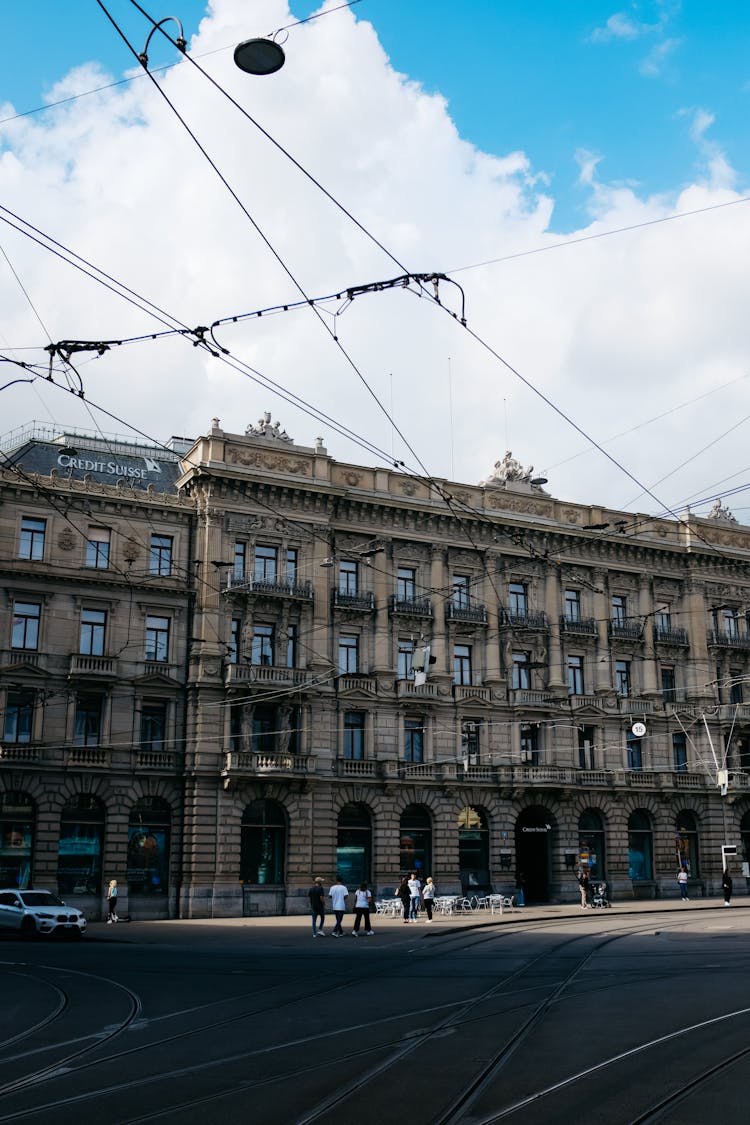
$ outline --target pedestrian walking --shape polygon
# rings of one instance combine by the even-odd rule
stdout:
[[[342,922],[346,908],[347,899],[349,892],[339,874],[329,891],[332,908],[336,921],[332,933],[334,937],[338,937],[343,936]]]
[[[423,902],[427,915],[426,924],[433,922],[433,908],[436,889],[432,877],[428,877],[423,892]]]
[[[119,921],[116,911],[118,895],[118,887],[116,879],[112,879],[109,883],[107,893],[107,905],[108,911],[107,924],[115,924]]]
[[[519,907],[525,907],[525,875],[522,873],[518,873],[516,880],[516,905]]]
[[[577,880],[579,885],[581,900],[581,909],[585,909],[587,907],[589,898],[590,882],[588,871],[585,868],[578,871]]]
[[[731,897],[733,889],[733,881],[729,872],[725,870],[722,877],[722,886],[724,897],[724,902],[725,906],[729,906],[731,903]]]
[[[323,878],[316,877],[308,892],[310,904],[312,924],[312,931],[313,937],[321,936],[325,936],[324,924],[325,920],[325,902],[323,884]],[[317,928],[317,920],[320,919],[320,924]]]
[[[402,903],[403,921],[406,925],[409,921],[409,917],[411,894],[408,877],[406,875],[402,877],[401,882],[396,891],[396,897],[400,898]]]
[[[410,895],[409,920],[416,922],[418,919],[418,914],[420,902],[421,888],[421,883],[415,872],[412,872],[408,884]]]
[[[688,873],[686,868],[683,865],[678,872],[676,877],[682,901],[689,901],[688,896]]]
[[[355,894],[355,918],[354,927],[352,931],[352,936],[359,936],[360,925],[364,921],[364,932],[369,936],[373,936],[374,932],[371,927],[370,915],[370,911],[372,904],[372,895],[368,888],[366,883],[361,883]]]

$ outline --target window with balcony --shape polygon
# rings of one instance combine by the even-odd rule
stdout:
[[[469,575],[454,574],[452,580],[452,604],[455,609],[468,609],[470,606],[470,588],[471,584]]]
[[[150,702],[142,704],[140,728],[140,748],[145,751],[162,752],[166,749],[167,717],[167,704],[163,702]]]
[[[399,680],[413,679],[413,659],[415,647],[415,643],[412,639],[399,638],[398,645],[398,662],[397,675]]]
[[[274,638],[274,628],[270,625],[255,625],[251,645],[251,663],[254,665],[273,666]]]
[[[146,638],[145,657],[146,661],[167,662],[169,657],[170,618],[161,616],[149,615],[146,618]]]
[[[339,674],[344,675],[357,673],[359,669],[359,661],[358,657],[359,643],[359,637],[355,635],[340,635],[338,643],[338,664]]]
[[[152,534],[150,539],[149,554],[149,574],[160,576],[170,576],[172,572],[173,560],[173,537],[164,535]]]
[[[679,773],[686,773],[688,768],[687,763],[687,742],[685,732],[674,732],[672,736],[673,760],[674,770]]]
[[[297,584],[299,571],[299,551],[295,548],[288,548],[286,554],[286,581],[293,586]]]
[[[464,759],[468,765],[479,765],[481,719],[467,719],[462,723],[461,730],[461,751]]]
[[[365,713],[361,711],[348,711],[344,713],[343,736],[343,758],[351,760],[363,760],[365,756]]]
[[[627,620],[627,598],[623,595],[613,595],[611,603],[611,620],[613,625],[624,625]]]
[[[19,558],[32,561],[42,561],[44,554],[46,527],[47,520],[28,517],[23,517],[21,523],[19,549]]]
[[[88,746],[96,746],[100,744],[102,739],[103,715],[103,697],[94,695],[80,695],[76,698],[74,722],[74,740],[77,745]]]
[[[631,732],[628,732],[626,737],[627,765],[628,770],[639,771],[643,770],[642,744],[642,740]]]
[[[239,659],[240,653],[241,636],[242,622],[241,618],[232,618],[230,624],[230,638],[228,650],[228,658],[230,664],[237,664]]]
[[[15,602],[14,606],[12,630],[12,648],[21,650],[34,651],[38,648],[41,613],[41,604],[30,602]]]
[[[397,600],[402,601],[413,600],[416,596],[416,572],[415,568],[407,567],[399,567],[397,571]]]
[[[290,624],[287,629],[286,668],[296,668],[298,665],[298,628],[297,624]]]
[[[583,657],[576,655],[574,656],[569,656],[567,661],[568,683],[569,694],[579,696],[584,694],[584,676]]]
[[[596,732],[593,726],[584,725],[578,728],[578,746],[579,768],[584,769],[592,770],[596,769],[595,754],[595,750]]]
[[[512,686],[513,690],[529,690],[531,685],[530,674],[530,654],[527,652],[513,652],[512,657]]]
[[[109,529],[93,527],[89,527],[86,540],[85,565],[90,568],[99,569],[108,569],[110,561],[110,555],[111,533]]]
[[[472,684],[472,651],[469,645],[458,644],[454,646],[454,683],[458,685],[463,685],[467,686]]]
[[[739,633],[739,628],[737,611],[732,608],[723,608],[717,611],[717,627],[721,634],[727,639],[731,641],[737,640]]]
[[[668,634],[672,631],[671,608],[665,605],[658,609],[655,616],[655,623],[658,632],[662,634]]]
[[[538,724],[522,724],[520,730],[520,742],[521,760],[523,764],[533,766],[538,766],[541,760],[540,743],[540,729]]]
[[[247,550],[247,544],[243,541],[237,541],[234,542],[233,559],[233,573],[235,580],[242,581],[245,577],[246,572]]]
[[[415,717],[407,717],[404,721],[404,760],[409,763],[418,764],[422,763],[424,759],[424,744],[425,738],[424,719]]]
[[[270,754],[276,752],[277,726],[277,711],[274,706],[262,704],[255,706],[252,719],[251,742],[252,750],[257,753]]]
[[[339,564],[338,587],[339,593],[350,596],[355,596],[359,593],[358,570],[358,562],[351,560],[342,560]]]
[[[18,744],[29,743],[32,737],[35,694],[33,690],[20,689],[7,691],[3,731],[3,742],[10,744]]]
[[[565,617],[568,622],[579,622],[581,619],[581,598],[580,591],[575,589],[566,589],[564,594],[565,604]]]
[[[83,655],[98,656],[104,655],[107,611],[83,608],[81,612],[79,647],[79,653]]]
[[[509,608],[509,613],[515,616],[519,616],[524,617],[528,615],[528,590],[526,584],[521,582],[510,582],[508,590]]]
[[[739,668],[734,668],[729,671],[730,682],[729,683],[729,700],[730,704],[741,704],[743,701],[743,670]]]
[[[662,698],[664,703],[673,703],[677,701],[676,687],[675,667],[662,665],[661,668],[661,684]]]
[[[615,663],[615,690],[618,695],[625,697],[631,695],[631,662],[624,660],[617,660]]]
[[[254,557],[254,580],[262,582],[276,582],[277,576],[277,549],[272,546],[258,544],[255,548]]]

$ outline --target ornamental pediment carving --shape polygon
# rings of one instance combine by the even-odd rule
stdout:
[[[226,454],[226,463],[252,468],[258,468],[278,472],[287,472],[299,475],[309,475],[310,471],[309,463],[304,459],[274,454],[260,449],[253,450],[230,447]]]

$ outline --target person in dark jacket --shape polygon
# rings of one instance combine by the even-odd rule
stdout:
[[[308,893],[311,908],[312,928],[313,937],[321,936],[325,936],[324,924],[325,920],[325,899],[322,878],[316,877]],[[316,928],[318,917],[320,920],[320,927]]]
[[[403,907],[403,921],[406,925],[409,921],[409,915],[411,900],[411,890],[409,886],[409,880],[408,876],[403,876],[399,886],[396,891],[396,897],[401,899]]]
[[[722,888],[724,896],[724,902],[727,907],[731,904],[731,897],[733,889],[733,881],[729,872],[725,870],[722,877]]]

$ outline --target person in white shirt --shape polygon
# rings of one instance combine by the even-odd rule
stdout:
[[[410,895],[410,902],[409,919],[413,921],[417,921],[420,901],[421,883],[415,872],[412,872],[408,884]]]
[[[343,918],[346,908],[347,898],[349,893],[340,876],[337,876],[336,881],[331,887],[329,891],[329,895],[331,899],[332,909],[336,919],[336,923],[332,932],[335,937],[343,936],[342,924]]]
[[[359,936],[360,925],[363,920],[364,922],[365,931],[368,936],[372,936],[374,932],[371,927],[370,918],[370,909],[372,902],[372,894],[368,889],[366,883],[362,883],[355,893],[355,918],[354,927],[352,931],[352,936]]]

